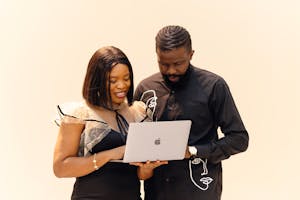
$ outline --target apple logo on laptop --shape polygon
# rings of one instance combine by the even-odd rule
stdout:
[[[160,138],[158,138],[154,140],[154,144],[156,145],[160,145]]]

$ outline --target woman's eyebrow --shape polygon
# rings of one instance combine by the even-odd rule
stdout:
[[[114,76],[110,76],[110,78],[118,78],[120,76],[116,75]],[[123,77],[128,76],[130,76],[130,73],[123,75]]]

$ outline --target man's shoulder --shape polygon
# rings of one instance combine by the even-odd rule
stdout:
[[[155,73],[145,78],[141,81],[140,81],[139,85],[147,85],[155,83],[158,83],[162,81],[162,79],[163,81],[162,76],[160,72],[156,72],[158,73]]]
[[[205,81],[213,82],[215,83],[220,81],[223,82],[224,80],[221,76],[215,73],[210,71],[203,68],[201,68],[193,67],[195,76],[196,76],[198,80],[202,82],[204,81],[207,82]]]
[[[137,87],[135,91],[134,98],[136,100],[140,100],[142,97],[144,93],[151,94],[152,94],[154,90],[156,90],[160,92],[165,90],[162,89],[164,84],[163,85],[163,80],[162,76],[160,72],[153,74],[149,76],[141,81],[140,82]],[[155,92],[154,96],[156,96],[157,95],[155,91],[154,94]]]
[[[193,67],[194,71],[197,76],[201,76],[210,78],[214,79],[218,79],[222,78],[222,77],[214,72],[207,70],[204,66],[203,68]]]

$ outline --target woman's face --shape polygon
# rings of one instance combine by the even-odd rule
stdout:
[[[126,99],[127,93],[131,85],[130,77],[130,73],[127,65],[123,64],[116,64],[112,69],[110,73],[109,79],[110,85],[110,93],[113,106],[114,105],[118,105],[122,103]]]

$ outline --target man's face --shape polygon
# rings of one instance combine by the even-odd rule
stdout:
[[[186,72],[189,66],[190,61],[194,52],[195,51],[189,51],[184,47],[180,47],[178,48],[173,50],[167,51],[161,51],[158,49],[156,50],[159,68],[162,75],[166,78],[172,83],[176,83],[180,81],[180,79]]]

